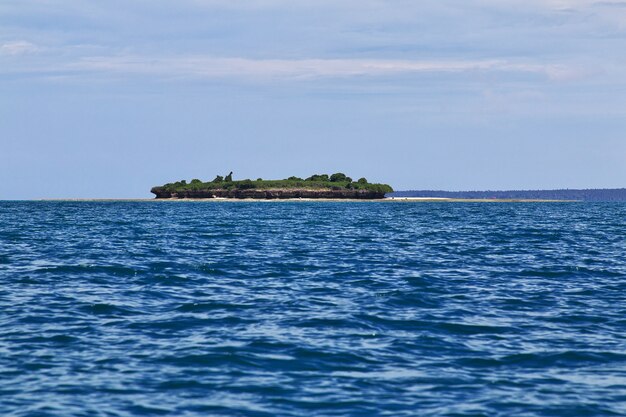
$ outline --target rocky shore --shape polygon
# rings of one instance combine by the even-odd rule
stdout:
[[[220,198],[243,199],[295,199],[299,198],[314,199],[353,199],[364,200],[383,199],[386,193],[367,190],[352,190],[342,189],[338,190],[328,189],[232,189],[188,190],[170,191],[163,187],[154,187],[150,191],[156,195],[156,199],[201,199]]]

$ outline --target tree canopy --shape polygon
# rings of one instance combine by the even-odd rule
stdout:
[[[241,189],[291,189],[296,188],[300,189],[361,190],[367,190],[387,193],[394,191],[389,185],[383,184],[374,184],[370,183],[362,176],[356,183],[350,177],[343,173],[338,172],[331,175],[325,174],[315,174],[305,179],[295,176],[291,176],[283,180],[265,180],[258,178],[255,182],[249,179],[239,180],[233,180],[233,172],[230,173],[224,177],[217,175],[211,182],[204,182],[198,179],[193,179],[188,185],[185,179],[174,183],[165,184],[163,187],[170,191],[197,190]]]

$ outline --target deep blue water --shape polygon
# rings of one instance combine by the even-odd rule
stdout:
[[[499,204],[495,203],[363,203],[41,202],[0,202],[0,416],[507,416],[609,416],[626,414],[626,203]]]

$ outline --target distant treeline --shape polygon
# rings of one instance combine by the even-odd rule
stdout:
[[[254,180],[249,179],[237,180],[233,180],[233,172],[231,172],[225,176],[218,175],[211,181],[203,181],[199,179],[192,179],[188,184],[186,180],[182,180],[175,182],[152,188],[156,191],[164,191],[176,193],[188,191],[229,190],[246,190],[257,189],[261,190],[276,189],[327,189],[336,191],[343,190],[358,190],[375,192],[383,195],[394,190],[387,184],[370,183],[366,178],[362,177],[355,181],[350,177],[340,172],[331,175],[327,174],[315,174],[305,179],[294,176],[285,179],[275,180],[265,180],[261,178]]]
[[[420,190],[398,191],[388,194],[387,197],[415,197],[448,198],[475,199],[531,199],[554,200],[576,200],[585,201],[608,202],[626,201],[626,188],[621,188],[617,189],[568,189],[546,190],[522,190],[500,191],[452,191]]]

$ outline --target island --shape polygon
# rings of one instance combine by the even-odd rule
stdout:
[[[361,178],[356,181],[342,173],[313,175],[305,179],[293,176],[282,180],[266,180],[259,178],[255,180],[248,179],[234,180],[231,172],[225,176],[217,175],[211,182],[204,182],[198,179],[193,179],[188,183],[184,180],[151,188],[151,193],[155,194],[157,199],[285,199],[347,199],[366,200],[383,199],[387,193],[393,192],[392,187],[386,184],[369,183],[366,178]]]

